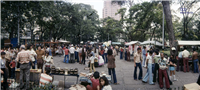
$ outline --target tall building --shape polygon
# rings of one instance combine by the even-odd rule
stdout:
[[[121,5],[116,4],[118,3],[114,4],[116,3],[112,4],[111,0],[105,0],[104,3],[103,14],[103,18],[110,17],[114,18],[116,20],[120,20],[120,15],[119,14],[115,15],[115,12],[116,14],[121,7],[119,6]]]

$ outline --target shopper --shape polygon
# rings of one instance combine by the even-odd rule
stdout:
[[[29,52],[27,51],[25,51],[25,46],[23,45],[21,45],[20,49],[21,47],[21,50],[18,54],[16,60],[18,63],[20,59],[20,89],[22,89],[24,87],[23,78],[26,77],[26,84],[25,85],[26,89],[27,89],[31,88],[29,86],[29,82],[30,78],[29,80],[30,74],[30,67],[29,63],[31,60],[31,56]]]
[[[15,79],[15,67],[16,65],[15,58],[12,58],[12,61],[9,66],[10,66],[11,70],[11,78],[14,79]]]
[[[160,58],[159,52],[157,51],[155,51],[154,54],[154,66],[153,75],[154,73],[153,78],[153,82],[156,82],[156,78],[159,83],[159,72],[158,74],[159,70],[159,66],[158,62]],[[158,77],[157,78],[157,76],[158,76]]]
[[[123,48],[121,46],[120,53],[120,59],[123,59]]]
[[[145,68],[146,66],[148,70],[147,71],[147,72],[142,81],[143,83],[147,83],[148,77],[149,79],[149,84],[151,85],[155,85],[153,81],[152,68],[152,63],[154,62],[153,59],[152,55],[153,53],[154,52],[150,51],[148,56],[147,57],[146,65]]]
[[[115,61],[115,57],[111,54],[113,54],[112,49],[108,49],[108,58],[107,56],[108,60],[108,65],[107,66],[109,75],[111,75],[112,76],[114,80],[114,84],[120,84],[118,83],[117,82],[116,74],[115,70],[116,66]]]
[[[170,87],[169,79],[167,73],[167,67],[168,69],[167,64],[167,59],[164,58],[164,54],[163,53],[159,54],[161,55],[161,57],[158,62],[159,66],[159,85],[162,90],[164,86],[163,83],[163,75],[165,79],[166,88],[169,89]]]
[[[43,67],[43,60],[42,56],[45,55],[45,51],[41,49],[41,46],[39,46],[37,52],[36,50],[37,57],[36,61],[37,59],[37,67],[38,69],[42,69]]]
[[[100,78],[99,81],[100,86],[98,86],[98,90],[112,90],[111,84],[110,86],[109,83],[108,79],[104,76]]]
[[[74,52],[75,54],[75,49],[72,44],[69,50],[70,52],[70,60],[75,60]]]
[[[144,68],[145,65],[146,60],[145,62],[146,59],[146,47],[144,45],[143,48],[142,53],[143,57],[143,61],[142,65]]]
[[[81,64],[82,60],[82,47],[81,45],[78,51],[79,55],[79,64]]]
[[[98,58],[96,58],[91,54],[89,54],[90,66],[90,73],[92,73],[92,69],[95,73],[94,61]]]
[[[92,86],[88,85],[86,86],[87,90],[99,90],[97,89],[100,84],[99,83],[99,79],[100,75],[98,71],[97,71],[95,72],[94,73],[91,77],[88,78],[91,80],[92,84]]]
[[[177,81],[175,74],[175,69],[176,65],[175,62],[176,64],[176,59],[174,55],[171,55],[169,63],[169,67],[170,73],[169,79],[172,80],[172,74],[173,76],[174,81]]]
[[[187,50],[186,46],[185,48],[184,46],[184,51],[182,52],[183,60],[184,68],[184,72],[187,72],[185,71],[189,72],[189,65],[188,61],[189,59],[188,58],[190,54]]]
[[[84,48],[82,48],[82,55],[81,53],[82,60],[82,64],[86,65],[85,64],[86,53]]]
[[[5,57],[6,53],[5,52],[1,52],[1,56],[0,60],[1,66],[1,76],[3,76],[4,80],[2,84],[1,85],[3,86],[3,90],[8,90],[9,87],[8,86],[7,80],[8,76],[7,77],[7,72],[6,67],[7,69],[6,65],[6,61]]]
[[[143,75],[141,74],[143,73],[142,70],[142,66],[141,65],[142,61],[141,48],[137,48],[137,51],[134,55],[134,68],[135,66],[134,73],[134,80],[137,80],[137,68],[138,66],[140,70],[138,79],[141,80]]]
[[[53,58],[50,54],[49,56],[49,52],[47,50],[44,57],[44,55],[42,56],[44,61],[43,70],[45,74],[46,72],[46,71],[50,70],[51,66],[55,63],[53,63]]]
[[[104,58],[105,56],[105,63],[108,63],[107,55],[109,55],[107,53],[108,49],[105,45]]]
[[[79,55],[78,50],[79,52],[79,47],[77,45],[75,48],[75,61],[76,59],[78,63],[79,61]]]
[[[63,63],[64,62],[65,63],[69,63],[69,50],[67,46],[64,51],[65,51],[65,55]],[[67,57],[67,61],[66,59]]]
[[[182,52],[184,51],[181,49],[181,51],[179,52],[179,54],[178,54],[178,60],[177,60],[177,69],[176,69],[177,73],[179,70],[183,71],[183,56],[182,56]],[[179,66],[180,65],[180,66]],[[181,67],[181,68],[180,67]],[[179,69],[180,68],[180,69]]]
[[[192,57],[194,68],[194,73],[199,73],[198,66],[197,62],[198,64],[198,52],[196,52],[195,48],[193,51]]]

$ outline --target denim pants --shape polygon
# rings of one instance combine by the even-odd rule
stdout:
[[[199,73],[198,66],[197,62],[198,64],[198,59],[197,59],[193,61],[194,65],[194,73]]]
[[[79,61],[79,55],[78,57],[79,54],[76,50],[75,53],[75,58],[77,61],[78,63]]]
[[[142,66],[145,66],[146,56],[147,55],[143,55],[143,61]]]
[[[143,80],[145,82],[147,82],[149,76],[149,84],[154,84],[153,80],[152,69],[153,64],[149,63],[148,64],[148,71],[144,77]]]
[[[127,60],[127,52],[125,52],[125,60]]]
[[[120,59],[123,59],[123,52],[120,51]]]
[[[154,74],[153,78],[153,82],[156,82],[156,78],[159,83],[159,72],[157,75],[157,73],[159,70],[159,65],[160,64],[156,63],[154,65],[153,75]],[[157,78],[157,76],[158,76],[158,77]]]
[[[142,68],[141,63],[136,63],[136,66],[134,72],[134,78],[136,81],[137,77],[137,68],[138,66],[140,70],[139,75],[139,79],[138,77],[139,80],[142,79],[142,75],[143,77],[142,72]]]
[[[115,68],[108,68],[108,72],[110,76],[111,74],[112,79],[113,77],[114,83],[117,83],[116,73],[115,72]]]
[[[11,68],[11,78],[15,79],[15,67],[13,68]]]
[[[107,53],[104,53],[105,58],[104,58],[106,63],[108,63],[107,57]]]
[[[68,63],[69,59],[69,55],[65,55],[64,60],[63,62],[66,63]],[[67,61],[66,59],[67,56]]]

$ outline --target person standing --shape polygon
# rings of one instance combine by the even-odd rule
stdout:
[[[143,46],[142,55],[143,53],[143,62],[142,66],[144,67],[145,66],[146,56],[146,48],[147,47]]]
[[[59,57],[61,57],[63,51],[61,45],[60,47],[59,45],[58,50]]]
[[[180,68],[179,65],[181,66],[181,71],[183,71],[183,56],[182,56],[182,52],[183,52],[181,48],[181,50],[178,55],[177,68],[176,70],[178,72],[180,69],[179,69]],[[181,64],[181,65],[180,64]]]
[[[79,61],[79,55],[78,52],[79,54],[78,50],[79,52],[79,47],[77,45],[75,48],[75,58],[77,61],[78,63]]]
[[[5,69],[7,69],[6,65],[6,61],[5,57],[6,53],[5,52],[1,52],[1,56],[0,60],[1,66],[1,77],[2,75],[4,79],[2,80],[4,80],[2,84],[1,85],[3,86],[3,90],[7,90],[9,87],[7,81],[8,76],[7,75],[7,70]]]
[[[23,79],[25,75],[26,79],[26,83],[25,88],[27,89],[31,88],[29,86],[29,82],[30,78],[29,80],[30,74],[30,67],[29,63],[31,60],[31,56],[29,52],[27,51],[25,51],[25,46],[23,45],[21,45],[20,49],[21,47],[21,50],[18,54],[16,60],[18,63],[20,59],[20,88],[21,90],[24,86]]]
[[[105,63],[104,53],[104,50],[102,46],[101,48],[101,51],[100,52],[102,57],[103,57]]]
[[[10,79],[11,75],[11,67],[10,69],[9,65],[11,61],[10,49],[9,46],[6,46],[6,50],[5,51],[6,55],[5,56],[6,62],[6,66],[8,70],[8,76]]]
[[[176,57],[175,59],[174,55],[171,55],[170,61],[169,62],[169,66],[170,74],[169,79],[172,80],[172,75],[173,73],[173,77],[174,81],[177,81],[175,74],[175,70],[176,64],[175,65],[176,61]]]
[[[33,46],[29,45],[27,47],[27,51],[30,53],[31,57],[31,61],[29,63],[31,67],[30,68],[32,67],[32,69],[35,69],[35,58],[33,58],[37,55],[35,51],[33,49],[33,52],[31,47]]]
[[[147,83],[148,78],[149,76],[149,84],[151,85],[155,85],[153,81],[152,69],[152,65],[155,65],[151,63],[155,62],[153,60],[153,55],[152,57],[153,52],[151,51],[150,51],[148,56],[147,57],[146,65],[148,66],[144,66],[148,68],[146,69],[148,69],[146,74],[142,81],[143,83]]]
[[[81,55],[82,59],[82,63],[81,61],[80,65],[81,63],[85,65],[86,52],[84,48],[82,48],[82,53]]]
[[[113,49],[113,56],[116,57],[117,53],[115,46]]]
[[[49,46],[48,44],[47,47],[46,51],[49,52],[49,55],[52,56],[52,51],[50,47]]]
[[[98,58],[96,58],[91,54],[89,54],[90,66],[90,73],[92,73],[92,69],[95,73],[94,60],[96,59]]]
[[[125,48],[124,50],[125,52],[124,56],[125,54],[125,60],[127,60],[127,50],[129,49]]]
[[[12,58],[12,61],[9,66],[10,66],[11,70],[11,78],[14,79],[15,79],[15,67],[16,65],[15,58]]]
[[[72,44],[69,50],[70,52],[70,60],[75,60],[74,54],[75,52],[75,48],[73,46]]]
[[[45,55],[45,51],[41,50],[41,46],[39,46],[37,52],[36,50],[37,57],[36,61],[37,59],[37,67],[38,69],[42,69],[43,67],[43,60],[42,56]]]
[[[119,49],[118,45],[115,46],[115,48],[118,56]]]
[[[167,73],[167,67],[168,69],[167,64],[167,59],[164,58],[164,54],[163,53],[159,54],[161,55],[161,57],[158,62],[159,66],[159,85],[162,90],[164,86],[163,83],[163,75],[165,79],[166,88],[169,89],[170,88],[170,84],[169,79]]]
[[[192,57],[194,68],[194,73],[199,73],[198,66],[197,62],[198,64],[198,52],[196,52],[195,48],[193,51]]]
[[[81,45],[78,51],[79,55],[79,64],[81,64],[82,60],[82,47]]]
[[[137,67],[139,67],[140,71],[139,74],[139,78],[138,79],[141,80],[143,75],[141,74],[143,73],[142,70],[142,66],[141,65],[142,61],[141,48],[137,48],[137,51],[134,55],[134,65],[135,69],[134,70],[134,80],[137,80]]]
[[[107,57],[108,53],[107,55],[108,48],[105,46],[104,56],[105,58],[105,63],[108,63]]]
[[[65,49],[65,54],[64,61],[62,62],[66,63],[69,63],[69,50],[67,46]],[[67,60],[66,62],[66,58],[67,56]]]
[[[184,46],[184,51],[182,52],[183,60],[184,68],[184,72],[187,72],[185,71],[189,72],[189,65],[188,61],[189,59],[188,58],[190,54],[187,50],[186,46],[185,48]]]
[[[157,51],[154,52],[155,56],[153,57],[154,61],[154,66],[155,64],[153,72],[154,75],[153,78],[153,82],[156,82],[156,78],[157,78],[158,78],[157,81],[158,79],[158,83],[159,81],[159,73],[158,74],[156,73],[160,71],[159,70],[159,66],[158,62],[160,58],[159,52]],[[157,77],[155,76],[158,76],[158,77]]]
[[[123,48],[121,46],[120,53],[120,59],[123,59]]]
[[[44,61],[43,72],[46,73],[49,69],[50,71],[51,66],[54,64],[53,61],[53,57],[49,55],[49,52],[47,50],[45,54],[47,55],[43,56],[45,55],[42,56]]]
[[[111,76],[114,80],[114,84],[120,84],[116,82],[118,81],[117,80],[115,70],[116,66],[115,61],[115,57],[111,54],[113,54],[112,49],[109,49],[107,53],[108,53],[108,57],[107,55],[108,59],[108,63],[107,66],[109,75],[111,75]]]

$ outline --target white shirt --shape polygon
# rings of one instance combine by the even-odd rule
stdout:
[[[95,57],[91,56],[90,59],[91,63],[95,63],[94,62]]]
[[[153,64],[153,61],[151,60],[153,60],[152,57],[153,56],[148,55],[146,59],[148,59],[148,63]]]
[[[27,50],[30,54],[32,62],[33,61],[35,61],[34,55],[35,57],[37,55],[35,51],[33,49],[31,50]]]
[[[51,60],[54,58],[52,56],[48,56],[47,58],[47,56],[43,56],[44,61],[46,61],[46,63],[44,64],[49,65],[54,62]]]
[[[72,46],[69,50],[71,54],[74,54],[75,50],[74,46],[73,48]]]
[[[107,53],[108,49],[106,47],[104,53]]]
[[[79,48],[78,52],[81,53],[82,53],[82,48]]]
[[[184,58],[188,58],[190,54],[187,50],[184,50],[182,53],[182,57]]]
[[[102,90],[112,90],[112,87],[109,85],[105,86],[104,86]]]
[[[74,51],[79,52],[79,48],[78,48]]]

